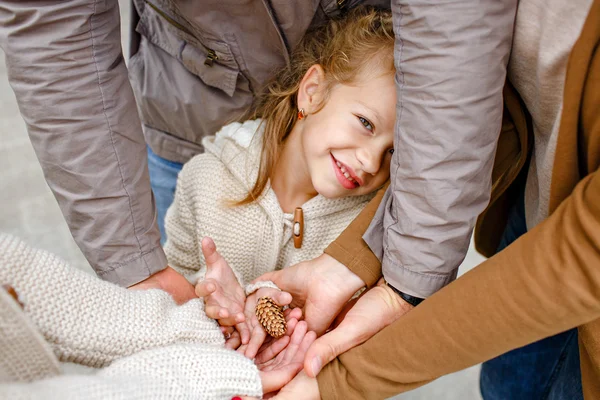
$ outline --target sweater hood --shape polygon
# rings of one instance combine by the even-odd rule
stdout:
[[[255,120],[249,120],[242,123],[237,122],[226,125],[213,136],[205,137],[202,142],[206,152],[210,153],[219,159],[231,174],[246,190],[250,190],[258,176],[258,170],[260,162],[260,155],[262,147],[262,135],[264,131],[263,119],[257,119]]]

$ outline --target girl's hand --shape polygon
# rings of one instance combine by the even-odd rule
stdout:
[[[316,339],[316,333],[311,331],[307,331],[307,325],[305,321],[300,321],[295,325],[292,336],[285,336],[279,339],[275,339],[271,345],[263,349],[256,358],[255,363],[259,369],[264,393],[270,393],[278,390],[291,381],[298,372],[302,370],[304,358],[307,351],[310,346]]]
[[[316,378],[311,378],[302,371],[296,375],[294,379],[282,388],[276,396],[272,397],[273,400],[317,400],[321,399],[318,383]]]
[[[251,333],[249,342],[243,347],[244,355],[248,358],[253,359],[265,341],[268,335],[258,320],[255,313],[255,308],[258,301],[261,297],[270,297],[280,306],[286,306],[290,304],[292,300],[292,296],[288,293],[272,288],[261,288],[247,297],[244,312],[248,327]],[[287,319],[292,318],[301,319],[301,310],[297,309],[297,311],[287,311],[284,315]],[[286,336],[289,336],[291,333],[286,332]]]
[[[205,311],[208,317],[216,319],[221,326],[230,327],[235,326],[240,338],[241,343],[247,343],[250,339],[250,331],[245,321],[244,308],[246,301],[244,289],[240,285],[233,271],[224,258],[217,252],[215,242],[210,238],[207,237],[202,239],[202,250],[206,263],[206,269],[205,279],[196,285],[195,290],[197,296],[204,298],[205,307]],[[223,332],[227,336],[236,334],[233,332]]]

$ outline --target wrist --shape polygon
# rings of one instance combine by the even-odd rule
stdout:
[[[421,298],[407,294],[407,293],[403,292],[396,288],[391,284],[384,279],[384,282],[387,287],[397,296],[405,303],[411,306],[411,307],[415,307],[425,300],[424,298]]]
[[[359,276],[349,269],[342,263],[337,260],[337,259],[326,253],[325,253],[319,257],[322,257],[326,263],[327,267],[332,269],[334,271],[338,281],[343,283],[343,287],[348,288],[348,291],[352,291],[354,293],[365,286],[365,282]]]

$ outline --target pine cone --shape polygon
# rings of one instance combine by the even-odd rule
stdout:
[[[258,320],[268,334],[275,338],[280,338],[286,333],[286,323],[283,314],[283,307],[277,305],[273,299],[269,297],[263,297],[258,300],[255,311]]]

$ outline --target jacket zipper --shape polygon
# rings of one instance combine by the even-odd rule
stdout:
[[[149,6],[171,25],[192,37],[197,38],[189,30],[160,9],[154,4],[147,0],[144,2]],[[214,50],[209,48],[205,46],[199,41],[202,46],[203,46],[207,53],[207,58],[204,63],[204,64],[208,66],[212,66],[214,61],[218,60],[218,56]]]

